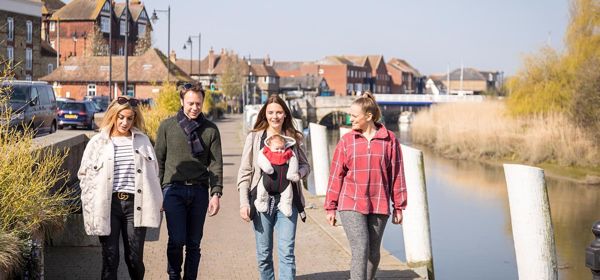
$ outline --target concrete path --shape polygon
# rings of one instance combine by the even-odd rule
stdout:
[[[256,265],[254,236],[251,224],[244,222],[239,216],[239,203],[236,182],[243,142],[241,115],[229,115],[226,119],[217,121],[220,130],[223,144],[224,176],[224,194],[221,200],[221,209],[218,216],[207,218],[201,248],[202,256],[198,279],[220,279],[234,280],[259,279]],[[325,213],[322,208],[322,198],[312,197],[306,192],[308,205],[314,207],[307,210],[308,217],[306,223],[299,222],[297,230],[296,249],[297,271],[297,279],[316,280],[349,279],[349,271],[350,257],[347,240],[341,227],[331,227],[325,224]],[[47,247],[45,259],[46,265],[46,279],[99,279],[101,264],[101,251],[99,247]],[[166,252],[167,232],[164,220],[160,231],[149,234],[149,238],[157,241],[147,241],[145,247],[146,279],[167,279],[166,270]],[[388,253],[382,249],[382,259],[377,279],[421,279],[417,274]],[[129,279],[123,259],[119,268],[120,279]]]

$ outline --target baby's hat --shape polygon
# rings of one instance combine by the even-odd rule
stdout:
[[[296,140],[292,137],[290,137],[280,134],[275,134],[266,138],[263,145],[271,147],[270,146],[270,141],[273,137],[277,135],[283,137],[285,140],[285,147],[286,149],[296,144]]]

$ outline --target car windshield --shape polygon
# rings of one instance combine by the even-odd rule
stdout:
[[[27,86],[19,85],[14,85],[10,86],[3,86],[1,91],[3,94],[8,94],[10,102],[26,102],[28,94],[27,93],[28,88]]]
[[[60,107],[61,110],[66,111],[64,110],[77,111],[85,111],[85,105],[82,103],[68,102],[64,102]]]

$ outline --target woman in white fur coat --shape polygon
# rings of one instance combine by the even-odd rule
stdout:
[[[85,149],[78,175],[80,181],[81,197],[85,228],[87,235],[98,235],[102,246],[102,264],[101,279],[117,279],[117,272],[119,261],[119,235],[123,236],[125,260],[131,279],[143,279],[145,271],[143,260],[143,251],[146,229],[160,227],[162,196],[158,175],[158,166],[152,145],[148,137],[140,130],[143,125],[143,119],[138,106],[139,100],[122,96],[113,101],[108,108],[99,133],[92,137]]]

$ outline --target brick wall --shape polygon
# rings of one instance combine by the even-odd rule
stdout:
[[[41,44],[41,17],[25,15],[17,13],[0,10],[0,43],[0,56],[3,59],[7,57],[7,46],[12,46],[14,49],[14,64],[13,73],[15,78],[24,80],[29,74],[33,80],[37,80],[40,77],[46,75],[46,72],[40,72]],[[8,31],[7,18],[12,17],[14,22],[14,36],[12,41],[8,41]],[[26,69],[26,48],[32,48],[32,69]],[[27,43],[27,27],[26,23],[28,20],[32,22],[32,42]],[[0,67],[4,68],[7,65],[3,64]]]
[[[77,100],[82,100],[87,94],[89,84],[95,84],[93,83],[78,83],[70,82],[68,83],[62,83],[59,87],[55,87],[55,90],[57,97],[66,97],[73,98]],[[145,99],[149,98],[156,99],[158,95],[161,85],[159,84],[154,85],[147,83],[131,83],[135,85],[134,89],[135,91],[135,97],[139,99]],[[95,83],[96,87],[96,96],[108,96],[109,92],[108,83]],[[116,84],[117,87],[116,92],[117,96],[122,95],[123,82],[121,82]],[[116,87],[114,83],[112,87]]]

